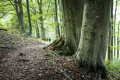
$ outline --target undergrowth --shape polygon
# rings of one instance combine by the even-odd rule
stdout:
[[[113,61],[107,60],[105,63],[106,67],[109,72],[109,77],[110,75],[111,80],[114,80],[115,79],[116,80],[116,79],[119,80],[120,80],[120,59],[116,59],[112,60]],[[114,79],[113,79],[113,78],[114,78]]]
[[[9,30],[7,31],[0,31],[0,48],[13,48],[21,46],[24,41],[24,39],[18,31]]]

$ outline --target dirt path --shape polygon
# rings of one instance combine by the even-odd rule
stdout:
[[[15,50],[10,50],[6,52],[6,50],[4,50],[0,53],[2,54],[6,54],[6,56],[3,56],[5,57],[1,59],[0,66],[0,80],[63,80],[61,79],[66,77],[60,73],[58,73],[60,71],[56,70],[55,71],[55,66],[49,63],[50,56],[49,56],[47,52],[48,51],[41,49],[47,45],[37,42],[32,42],[34,43],[29,43],[22,47]],[[57,71],[58,76],[56,74]],[[56,76],[54,77],[51,76]],[[60,74],[60,78],[59,76]]]
[[[87,75],[82,72],[82,70],[78,69],[77,70],[77,66],[75,62],[72,58],[68,57],[58,56],[58,55],[56,56],[52,54],[51,55],[48,51],[41,49],[46,46],[45,44],[37,42],[31,42],[29,43],[28,43],[22,47],[15,49],[10,50],[8,49],[2,50],[0,53],[0,55],[3,55],[4,53],[4,56],[0,58],[0,80],[71,80],[97,80],[91,73]]]
[[[6,55],[1,61],[0,68],[0,80],[36,80],[35,76],[38,75],[36,76],[41,76],[39,75],[43,72],[42,71],[38,72],[41,68],[45,66],[46,64],[44,60],[45,58],[43,53],[42,50],[43,47],[47,45],[39,43],[38,43],[29,43],[31,44],[27,44],[26,46],[19,48],[16,50],[11,50],[7,53],[7,57]],[[4,54],[6,53],[4,52],[2,53],[1,51],[1,54],[5,53]]]

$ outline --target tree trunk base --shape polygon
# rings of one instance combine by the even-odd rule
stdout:
[[[97,77],[104,79],[110,80],[109,79],[108,73],[109,75],[108,70],[106,70],[105,66],[106,65],[102,66],[98,64],[97,65],[96,67],[91,65],[85,64],[87,62],[78,62],[79,64],[79,68],[81,68],[86,72],[92,72],[96,73]]]
[[[62,36],[56,40],[52,43],[46,47],[44,49],[48,47],[51,47],[53,51],[57,51],[59,55],[71,56],[72,55],[75,53],[73,49],[73,47],[72,49],[70,43],[66,42],[65,41],[62,37]]]

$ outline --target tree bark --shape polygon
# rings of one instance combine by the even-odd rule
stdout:
[[[56,29],[56,36],[57,38],[60,37],[60,31],[58,19],[58,9],[57,4],[57,0],[55,0],[55,17]]]
[[[29,25],[29,34],[27,35],[31,36],[32,34],[32,28],[31,19],[29,7],[29,2],[30,1],[26,0],[27,6],[28,19]]]
[[[111,0],[111,17],[109,29],[109,36],[108,49],[108,60],[113,60],[113,48],[111,48],[111,45],[113,47],[113,0]]]
[[[119,39],[120,35],[119,36],[120,32],[119,28],[120,22],[118,24],[118,29],[117,42],[117,58],[119,58],[119,54],[120,44],[120,37]]]
[[[39,8],[39,14],[41,14],[40,20],[41,30],[41,35],[43,40],[45,40],[46,37],[44,25],[44,22],[42,14],[43,14],[42,9],[42,0],[38,1],[40,0],[37,0],[37,1]]]
[[[20,10],[19,14],[19,18],[20,22],[19,25],[21,29],[21,32],[24,33],[25,33],[24,25],[24,21],[23,12],[22,0],[18,0],[18,5]]]
[[[62,13],[62,9],[61,4],[62,4],[62,0],[58,0],[58,6],[59,8],[58,9],[59,13]],[[64,33],[63,32],[63,28],[62,25],[59,25],[60,29],[60,34]],[[60,23],[62,23],[62,14],[61,14],[59,15],[58,15]]]
[[[101,77],[105,78],[107,73],[106,74],[106,70],[104,64],[106,53],[107,48],[108,32],[109,28],[110,14],[110,0],[85,0],[84,6],[83,17],[84,17],[83,19],[81,33],[81,37],[78,49],[76,53],[76,59],[80,67],[82,67],[84,70],[97,72],[100,71],[101,73]]]
[[[18,0],[15,0],[14,3],[16,12],[18,25],[17,26],[18,30],[19,28],[19,22],[20,24],[19,20],[19,16],[18,5]]]
[[[82,24],[83,6],[83,0],[62,0],[63,20],[63,35],[61,40],[61,37],[58,41],[57,39],[58,42],[54,42],[58,44],[53,44],[57,46],[54,47],[55,49],[58,48],[58,50],[62,50],[62,52],[60,52],[60,54],[65,55],[71,55],[75,54],[76,49],[77,50],[80,38],[81,28]],[[59,41],[60,40],[62,41]]]
[[[116,32],[116,18],[117,8],[118,0],[116,0],[115,9],[114,22],[113,26],[114,24],[114,59],[117,55],[115,54],[117,54],[116,50],[118,49],[116,49],[117,43],[117,37],[115,36]]]
[[[113,47],[114,46],[113,41],[114,43],[113,38],[113,0],[111,0],[111,17],[109,30],[109,36],[108,49],[108,60],[113,60],[113,54],[114,50],[115,49],[111,48],[111,45]]]
[[[109,30],[109,34],[108,47],[108,60],[111,60],[111,56],[112,58],[111,53],[112,55],[111,46],[111,42],[112,38],[111,40],[112,36],[112,32],[111,23],[110,21]]]
[[[39,38],[40,38],[39,29],[38,25],[36,28],[36,37]]]

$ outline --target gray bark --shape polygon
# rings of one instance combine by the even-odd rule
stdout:
[[[19,13],[18,8],[18,3],[17,5],[18,1],[16,0],[14,2],[16,12],[17,18],[17,22],[19,23]],[[18,27],[17,27],[19,30],[19,25],[18,23]]]
[[[46,36],[45,32],[44,23],[43,16],[41,16],[40,19],[41,31],[41,35],[43,40],[45,40]],[[39,14],[43,14],[42,9],[42,0],[38,1],[40,0],[37,0],[37,1],[39,8]]]
[[[59,13],[62,13],[62,7],[61,6],[62,0],[58,0],[58,6],[59,8],[58,9]],[[63,32],[63,28],[62,25],[59,25],[60,29],[60,34],[64,33]],[[62,14],[60,15],[58,15],[60,23],[62,22]]]
[[[117,34],[116,33],[116,18],[117,8],[118,0],[116,0],[115,9],[114,22],[113,26],[114,24],[114,34]],[[117,40],[116,41],[117,37],[114,35],[114,46],[118,45],[117,44],[116,42]],[[114,47],[114,57],[116,57],[116,47]]]
[[[56,34],[57,38],[60,37],[60,31],[58,19],[58,9],[57,4],[57,0],[55,0],[55,16],[56,28]]]
[[[19,25],[21,29],[21,32],[24,33],[25,33],[24,25],[24,21],[23,12],[22,0],[18,0],[18,4],[20,12],[19,13]]]
[[[39,38],[40,38],[39,27],[37,25],[36,30],[36,37]]]
[[[81,28],[82,24],[83,10],[83,0],[62,0],[63,15],[63,38],[65,42],[65,44],[69,44],[70,49],[72,54],[74,54],[78,47],[79,42],[80,38]]]
[[[117,42],[117,58],[119,58],[119,54],[120,42],[120,37],[119,39],[120,35],[119,36],[120,32],[120,28],[119,30],[120,21],[118,24],[118,29]]]
[[[32,34],[32,28],[31,19],[29,7],[29,2],[30,1],[26,0],[27,6],[28,19],[29,25],[29,36],[33,35]]]
[[[111,17],[109,29],[109,36],[108,49],[108,60],[112,60],[113,58],[113,47],[111,50],[111,46],[113,46],[113,0],[111,0]]]
[[[105,77],[104,71],[105,71],[104,63],[106,54],[107,47],[108,35],[109,26],[110,16],[110,0],[85,0],[83,14],[84,19],[83,17],[83,19],[81,32],[81,36],[79,45],[78,49],[76,53],[76,59],[79,65],[80,66],[84,69],[90,71],[88,70],[93,71],[99,71],[103,73],[102,76],[103,77]]]

